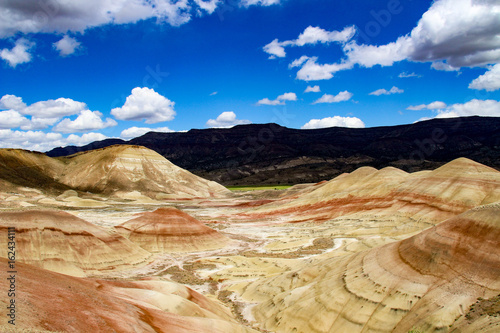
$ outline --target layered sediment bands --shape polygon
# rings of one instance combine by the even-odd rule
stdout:
[[[74,277],[56,273],[18,262],[16,266],[17,275],[16,286],[16,329],[30,331],[71,332],[154,332],[182,333],[193,332],[203,333],[208,332],[221,333],[230,332],[241,333],[253,331],[236,323],[229,310],[216,301],[211,300],[190,289],[170,281],[150,280],[131,282],[117,282]],[[0,319],[0,331],[7,331],[12,325],[8,324],[9,317],[3,315]],[[0,282],[0,289],[8,291],[10,282],[3,278]],[[0,297],[0,306],[5,309],[9,301],[8,297]],[[7,267],[7,260],[0,257],[0,266]]]
[[[0,212],[0,257],[7,257],[8,227],[15,227],[16,259],[23,262],[54,271],[77,276],[96,273],[103,271],[130,268],[137,265],[146,264],[152,255],[148,252],[125,238],[116,233],[112,233],[66,212],[54,211],[29,210],[20,212]]]
[[[369,167],[363,167],[349,174],[344,174],[299,197],[285,198],[247,213],[252,218],[287,214],[291,220],[299,221],[316,220],[321,221],[347,215],[362,217],[369,215],[374,217],[387,216],[397,216],[434,224],[464,212],[479,205],[500,201],[500,172],[494,169],[464,158],[458,158],[433,171],[420,171],[412,174],[390,167],[379,170]]]
[[[408,239],[352,255],[330,258],[298,270],[249,284],[242,295],[245,299],[263,302],[254,308],[254,316],[266,329],[278,332],[407,332],[414,328],[424,332],[438,332],[445,331],[465,314],[478,297],[488,298],[498,295],[500,291],[500,203],[495,203],[476,208],[443,222]],[[460,328],[465,329],[469,323],[463,319]],[[482,319],[494,323],[495,318]],[[489,323],[481,323],[486,328]]]
[[[218,249],[224,247],[229,239],[217,231],[208,227],[199,221],[187,214],[175,208],[160,208],[152,212],[143,213],[138,217],[115,227],[118,232],[143,248],[151,252],[183,252],[198,251]]]
[[[208,181],[174,165],[162,156],[152,150],[138,146],[120,145],[122,146],[113,146],[70,156],[64,160],[67,165],[59,179],[60,182],[77,190],[109,194],[136,191],[157,199],[163,199],[162,194],[169,194],[173,197],[210,197],[223,195],[229,193],[226,188],[212,181]]]

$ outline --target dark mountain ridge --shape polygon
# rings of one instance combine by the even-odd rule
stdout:
[[[205,178],[219,182],[225,185],[290,184],[319,181],[332,178],[344,172],[350,172],[361,166],[372,166],[378,168],[393,166],[409,172],[436,168],[458,157],[466,157],[500,170],[500,117],[464,117],[462,118],[436,119],[405,125],[356,129],[336,127],[310,130],[291,129],[275,124],[261,124],[239,125],[229,129],[194,129],[187,132],[167,133],[150,132],[133,140],[108,139],[80,147],[56,148],[46,153],[52,157],[62,156],[116,144],[126,144],[141,145],[156,151],[177,165]]]

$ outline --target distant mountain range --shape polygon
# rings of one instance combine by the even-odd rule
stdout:
[[[79,152],[120,144],[141,145],[156,151],[178,166],[188,170],[197,175],[227,185],[270,184],[292,184],[327,180],[346,172],[351,172],[362,166],[371,166],[377,168],[392,166],[410,172],[436,168],[458,157],[465,157],[500,170],[500,117],[466,117],[465,118],[435,119],[406,125],[357,129],[336,127],[310,130],[291,129],[275,124],[261,124],[239,125],[229,129],[194,129],[187,132],[165,133],[151,132],[128,141],[117,139],[108,139],[96,142],[80,147],[71,146],[53,149],[45,154],[52,157],[66,156]]]

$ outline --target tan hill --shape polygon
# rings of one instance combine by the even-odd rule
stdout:
[[[109,194],[120,192],[128,192],[137,191],[152,197],[162,198],[161,194],[170,194],[174,197],[209,197],[229,193],[226,188],[212,181],[206,180],[176,166],[157,153],[144,147],[137,146],[119,145],[77,154],[64,159],[66,166],[59,179],[60,182],[78,190]]]
[[[124,223],[116,227],[117,231],[138,245],[151,252],[192,252],[197,251],[219,249],[225,246],[229,239],[217,231],[210,228],[189,215],[175,208],[161,208],[151,212],[143,213],[138,217]]]
[[[488,328],[499,323],[498,318],[492,316],[483,316],[481,324],[462,319],[479,297],[488,298],[498,295],[500,291],[500,202],[476,208],[450,219],[405,240],[392,243],[356,254],[326,259],[298,270],[255,282],[246,287],[243,297],[250,301],[263,302],[254,308],[253,313],[257,321],[263,323],[263,327],[274,332],[406,332],[416,328],[421,332],[444,332],[457,321],[460,331],[474,331],[468,326]]]
[[[494,169],[461,157],[433,171],[422,171],[410,174],[395,168],[390,167],[379,170],[369,167],[363,167],[349,174],[343,174],[307,193],[271,203],[244,215],[252,218],[287,215],[292,221],[323,221],[343,216],[348,216],[364,218],[369,215],[374,217],[389,216],[435,224],[479,205],[500,201],[500,172]]]
[[[18,212],[0,212],[0,257],[7,257],[8,227],[15,227],[16,259],[23,262],[54,271],[77,276],[82,276],[110,270],[130,268],[139,265],[146,264],[151,256],[150,253],[116,233],[111,233],[107,230],[90,223],[66,212],[29,210]]]
[[[112,195],[128,199],[141,199],[147,197],[154,199],[204,197],[211,197],[224,195],[231,193],[226,188],[212,181],[206,180],[176,166],[154,151],[139,146],[119,145],[77,154],[62,158],[49,158],[45,154],[17,149],[0,149],[0,182],[5,185],[1,191],[4,193],[9,191],[17,193],[21,187],[30,188],[40,190],[49,195],[60,194],[70,189],[97,194]]]
[[[30,332],[129,332],[163,332],[167,333],[208,332],[221,333],[232,332],[236,333],[255,332],[238,324],[232,316],[229,310],[216,301],[211,300],[188,288],[169,281],[151,280],[133,281],[107,281],[67,276],[18,262],[16,266],[16,330]],[[0,320],[0,331],[8,333],[13,326],[7,323],[10,318],[3,314]],[[5,291],[9,289],[10,282],[5,277],[0,280],[0,288]],[[9,297],[0,297],[0,306],[5,310],[9,304]],[[0,265],[7,268],[7,260],[0,257]]]

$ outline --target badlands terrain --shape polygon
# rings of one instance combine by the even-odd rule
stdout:
[[[58,158],[18,149],[0,149],[0,261],[3,272],[8,271],[8,227],[16,229],[16,330],[9,324],[7,315],[0,316],[0,332],[370,332],[500,332],[500,171],[466,158],[449,160],[438,168],[409,173],[394,167],[377,168],[365,166],[322,182],[296,185],[284,190],[231,191],[212,181],[206,180],[176,166],[159,154],[142,146],[118,145]],[[4,277],[0,281],[0,293],[7,294],[9,282]],[[10,299],[1,296],[0,307],[5,310]]]

